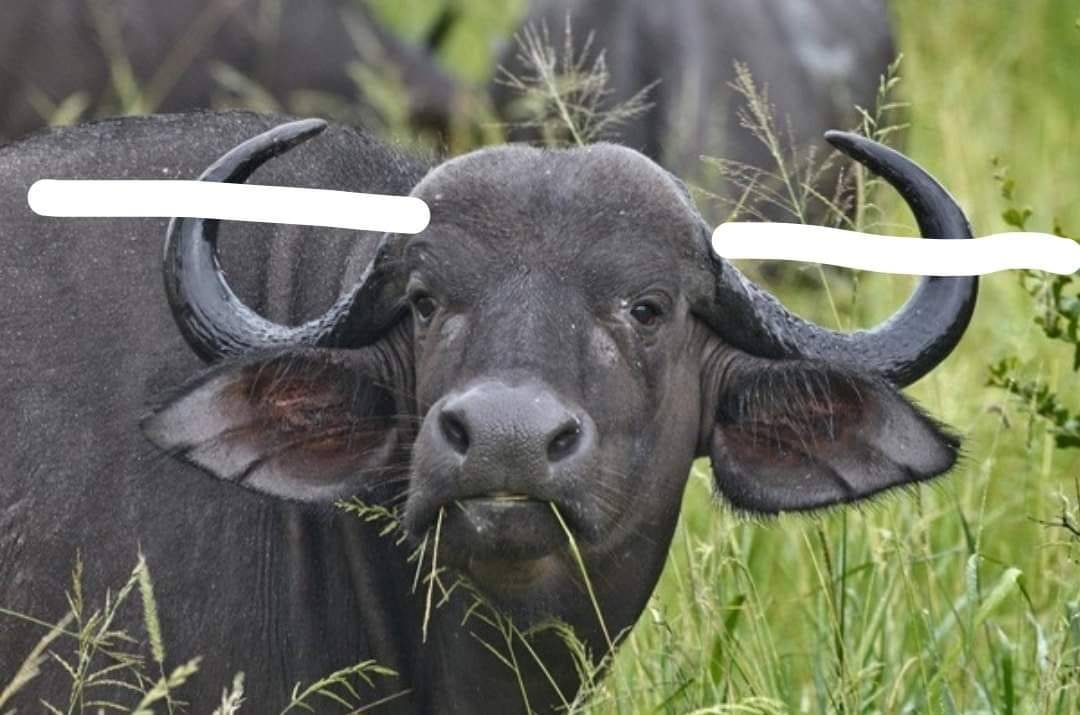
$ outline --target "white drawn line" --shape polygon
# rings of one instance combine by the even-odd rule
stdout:
[[[316,189],[179,180],[58,180],[44,179],[30,186],[27,199],[31,209],[39,215],[52,217],[115,218],[191,217],[226,220],[302,225],[409,234],[423,232],[430,220],[429,206],[419,198]]]
[[[1080,270],[1080,243],[1064,238],[1035,232],[1003,233],[970,240],[918,239],[891,237],[809,225],[776,223],[729,222],[716,227],[712,239],[713,250],[723,258],[805,261],[886,273],[937,276],[960,276],[981,275],[998,271],[1027,268],[1068,275]]]
[[[226,220],[303,225],[409,234],[421,233],[431,220],[428,205],[416,197],[369,194],[317,189],[177,180],[43,180],[33,184],[28,193],[29,207],[40,215],[54,217],[163,217],[184,216]],[[807,261],[887,273],[948,276],[977,275],[1026,267],[1065,275],[1080,271],[1080,244],[1064,238],[1033,232],[1005,233],[972,240],[905,239],[801,224],[731,222],[720,225],[713,233],[713,248],[719,256],[732,259],[758,259]]]

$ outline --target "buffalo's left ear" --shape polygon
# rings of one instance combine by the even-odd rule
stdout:
[[[721,389],[708,446],[717,490],[737,509],[766,514],[808,510],[864,499],[884,490],[929,479],[950,469],[958,457],[959,442],[883,380],[810,362],[751,360],[752,366],[739,366]]]
[[[142,426],[147,437],[159,447],[217,477],[263,493],[298,501],[325,502],[362,493],[408,459],[410,425],[402,423],[404,386],[395,386],[373,348],[357,350],[297,350],[215,367],[185,387],[146,418]]]

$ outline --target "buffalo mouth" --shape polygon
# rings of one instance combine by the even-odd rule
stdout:
[[[450,557],[457,561],[464,556],[469,562],[486,561],[526,561],[540,558],[566,545],[567,536],[555,514],[552,502],[519,493],[507,492],[491,492],[454,500],[445,506],[440,529],[440,540]]]
[[[414,539],[424,538],[430,544],[437,540],[438,563],[447,565],[467,577],[490,596],[504,596],[541,586],[565,570],[568,559],[570,538],[578,539],[580,517],[569,504],[544,496],[508,491],[491,491],[444,497],[445,501],[428,506],[420,512],[406,513],[406,522],[413,518],[411,532]]]
[[[454,500],[445,506],[439,530],[439,557],[467,577],[506,612],[515,613],[517,601],[526,594],[534,593],[558,577],[565,569],[568,535],[555,512],[558,507],[554,502],[519,493],[507,492],[492,492]]]

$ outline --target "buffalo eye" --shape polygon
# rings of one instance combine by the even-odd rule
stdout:
[[[420,320],[425,321],[430,319],[437,309],[437,305],[434,299],[430,295],[424,294],[419,294],[410,298],[413,309]]]
[[[653,327],[658,321],[662,314],[662,309],[656,304],[650,301],[642,301],[633,305],[630,310],[630,314],[636,322],[645,327]]]

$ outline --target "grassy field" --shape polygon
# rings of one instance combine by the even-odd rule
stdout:
[[[706,463],[692,473],[671,557],[653,600],[584,713],[1080,713],[1080,535],[1052,522],[1066,517],[1080,524],[1080,450],[1056,449],[1053,436],[1022,402],[987,384],[990,365],[1007,356],[1017,357],[1019,376],[1049,386],[1065,405],[1080,411],[1080,375],[1074,371],[1072,347],[1046,338],[1034,321],[1037,305],[1012,273],[985,278],[975,319],[962,345],[944,365],[908,391],[929,411],[964,435],[964,463],[936,484],[882,499],[866,508],[756,523],[734,517],[712,499]],[[1080,9],[1075,0],[1030,0],[1022,5],[1004,0],[892,0],[904,59],[898,93],[908,106],[904,150],[940,178],[968,211],[978,235],[1007,230],[1004,211],[1030,207],[1029,229],[1047,231],[1056,223],[1080,237]],[[833,279],[831,304],[823,292],[775,286],[784,299],[804,314],[844,329],[871,325],[898,306],[912,286],[909,279],[865,275]],[[515,2],[455,0],[463,19],[445,47],[445,63],[462,77],[477,79],[489,72],[491,43],[513,24]],[[419,36],[437,13],[437,2],[377,0],[373,4],[404,33]],[[879,226],[912,230],[910,218],[897,199],[885,195]],[[1015,182],[1011,199],[1002,195],[1003,175]]]

